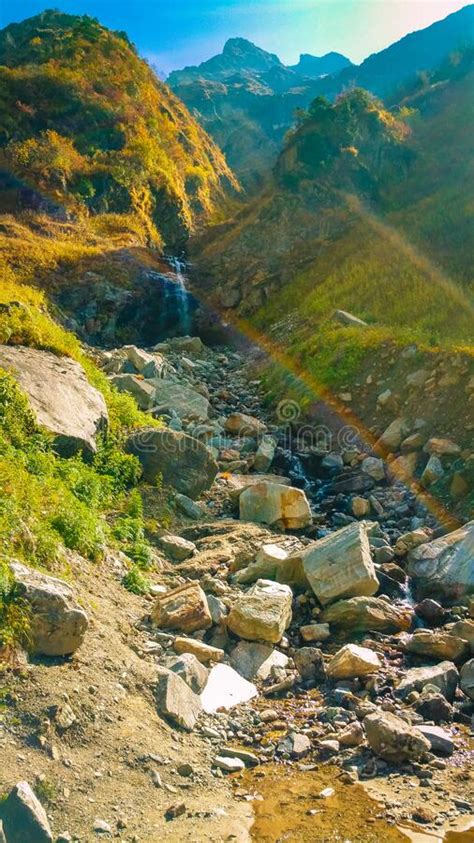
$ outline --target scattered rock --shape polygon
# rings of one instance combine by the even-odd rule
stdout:
[[[464,660],[469,655],[469,646],[467,642],[460,638],[443,631],[421,630],[412,635],[405,645],[408,652],[439,660],[439,659],[453,661],[455,662]]]
[[[460,687],[464,694],[474,701],[474,659],[471,659],[465,663],[461,670],[460,679]]]
[[[245,568],[237,572],[234,578],[236,583],[243,584],[249,584],[261,578],[268,579],[277,579],[278,571],[282,564],[288,557],[288,551],[281,547],[275,544],[265,544],[258,552],[253,562]]]
[[[370,551],[366,522],[351,524],[334,533],[328,535],[309,546],[302,554],[303,566],[307,578],[320,603],[324,606],[341,598],[374,594],[378,588],[378,582]]]
[[[443,600],[453,600],[474,592],[474,566],[472,562],[474,555],[474,520],[457,530],[426,544],[421,545],[408,554],[408,574],[415,578],[417,590],[424,596],[434,597]]]
[[[207,684],[200,698],[204,712],[213,713],[222,708],[229,709],[252,699],[258,695],[257,687],[239,675],[232,667],[222,664],[218,664],[211,669]]]
[[[247,680],[257,679],[263,681],[269,677],[274,667],[286,668],[288,662],[288,658],[285,654],[274,649],[271,645],[253,642],[241,641],[233,650],[231,654],[231,664],[234,669]]]
[[[266,430],[266,425],[258,419],[245,414],[236,412],[228,416],[225,422],[224,427],[225,430],[235,436],[242,437],[249,437],[260,436],[264,434]]]
[[[253,467],[255,471],[264,473],[268,471],[273,461],[275,455],[276,445],[275,440],[269,437],[264,437],[260,443],[255,456]]]
[[[303,639],[308,642],[323,642],[330,637],[330,628],[328,623],[314,623],[306,625],[300,627],[300,634]]]
[[[431,748],[430,742],[420,731],[412,727],[404,720],[388,711],[377,711],[365,717],[363,723],[369,745],[374,752],[386,761],[397,763],[405,760],[416,761],[423,757]]]
[[[169,535],[165,535],[160,538],[160,545],[169,558],[175,561],[183,561],[193,555],[197,548],[193,543],[179,536]]]
[[[263,482],[251,486],[244,490],[239,498],[240,514],[241,520],[272,525],[281,525],[284,529],[291,530],[299,529],[309,526],[312,522],[311,510],[305,494],[302,490],[272,482]]]
[[[359,646],[355,644],[347,644],[336,653],[331,659],[327,668],[327,672],[328,678],[333,680],[340,679],[348,679],[366,676],[375,673],[380,669],[382,665],[379,658],[375,652],[367,648]]]
[[[200,520],[203,516],[203,511],[201,507],[190,498],[182,494],[176,494],[174,499],[177,507],[184,515],[193,520]]]
[[[368,327],[368,323],[367,323],[358,317],[350,313],[343,310],[336,310],[332,317],[333,321],[337,322],[343,325],[353,327]]]
[[[338,734],[338,739],[341,746],[348,747],[355,747],[359,746],[364,742],[365,736],[364,731],[361,725],[357,720],[347,726],[343,731]]]
[[[294,733],[290,733],[278,743],[277,748],[279,753],[288,755],[292,758],[301,758],[308,754],[311,750],[311,742],[308,736],[300,733]]]
[[[208,679],[208,671],[193,653],[183,653],[182,655],[170,658],[166,663],[166,667],[178,675],[194,693],[199,694],[203,691]]]
[[[62,656],[72,654],[83,642],[88,625],[88,618],[86,613],[76,602],[73,589],[64,581],[48,576],[17,562],[11,562],[10,568],[19,596],[25,600],[30,609],[30,635],[34,652],[51,656]]]
[[[177,637],[174,641],[173,646],[175,651],[179,654],[189,653],[195,655],[199,661],[206,664],[212,661],[217,662],[221,662],[225,655],[224,650],[207,644],[199,640],[191,638]]]
[[[369,456],[362,461],[361,466],[362,471],[369,475],[371,477],[377,482],[383,481],[385,478],[385,465],[383,460]]]
[[[452,441],[452,440],[444,438],[430,438],[427,442],[424,449],[430,455],[434,454],[437,456],[458,456],[461,452],[461,447]]]
[[[423,620],[430,626],[438,626],[442,624],[444,619],[445,611],[439,603],[429,598],[426,598],[415,605],[415,614]]]
[[[244,761],[236,757],[232,757],[216,756],[212,762],[213,766],[217,767],[225,772],[231,773],[240,771],[245,769],[245,765]]]
[[[343,629],[349,633],[366,631],[370,630],[385,633],[391,633],[410,629],[414,611],[406,604],[397,605],[381,598],[373,597],[355,597],[348,600],[342,600],[325,609],[320,616],[320,620],[339,629]]]
[[[435,686],[448,700],[452,701],[459,681],[459,674],[455,665],[449,661],[445,661],[433,666],[408,669],[400,682],[396,690],[396,694],[402,698],[404,698],[413,691],[421,691],[427,685]]]
[[[294,655],[295,666],[303,680],[324,681],[326,676],[323,653],[320,649],[313,647],[303,647],[296,651]]]
[[[440,460],[436,455],[431,455],[425,467],[421,476],[421,482],[424,487],[428,488],[439,480],[444,476],[444,470]]]
[[[446,730],[434,725],[420,724],[417,728],[428,740],[433,751],[438,752],[444,755],[452,755],[454,751],[454,742],[451,735]]]
[[[158,672],[156,687],[156,696],[158,712],[162,715],[187,731],[193,730],[202,711],[203,706],[200,697],[192,691],[181,677],[172,671],[160,666]]]
[[[228,628],[235,634],[242,638],[250,640],[261,640],[278,644],[291,621],[292,613],[292,591],[288,586],[267,580],[259,580],[248,592],[240,594],[230,611],[227,622]]]
[[[153,409],[155,402],[156,388],[151,382],[144,380],[141,376],[137,376],[132,374],[118,374],[112,376],[110,380],[113,386],[120,392],[125,392],[131,395],[135,400],[140,409],[146,412]]]
[[[151,612],[151,619],[156,626],[163,629],[178,629],[184,632],[189,633],[202,629],[206,629],[212,626],[212,620],[205,594],[197,582],[190,582],[168,592],[158,598]]]

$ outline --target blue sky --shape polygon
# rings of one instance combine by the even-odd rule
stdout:
[[[51,7],[75,14],[91,14],[111,28],[126,30],[141,52],[163,72],[200,62],[220,51],[227,38],[236,36],[249,38],[262,47],[278,54],[288,64],[296,62],[301,51],[320,55],[331,50],[342,52],[358,63],[369,54],[380,50],[409,32],[422,28],[467,5],[466,0],[53,0],[18,0],[0,0],[0,26],[25,18]]]

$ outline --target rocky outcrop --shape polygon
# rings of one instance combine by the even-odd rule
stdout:
[[[190,582],[170,591],[158,598],[151,612],[152,622],[158,627],[164,629],[174,629],[189,633],[202,629],[207,629],[213,624],[205,593],[197,582]]]
[[[310,525],[312,520],[311,510],[305,494],[302,490],[293,487],[289,487],[276,483],[262,482],[245,489],[240,496],[239,500],[240,508],[240,516],[241,520],[272,525],[279,525],[288,530],[297,530]]]
[[[474,520],[459,529],[433,541],[421,545],[409,553],[408,560],[408,572],[414,579],[418,592],[424,596],[429,596],[446,601],[452,601],[474,592]]]
[[[129,436],[126,446],[128,452],[136,455],[142,464],[144,481],[154,485],[160,478],[181,493],[195,500],[205,490],[210,488],[218,472],[218,466],[208,448],[200,441],[184,433],[166,429],[149,428]]]
[[[78,363],[69,358],[59,357],[52,353],[31,348],[21,347],[0,346],[0,367],[12,374],[27,397],[38,424],[50,432],[54,438],[55,448],[61,456],[68,457],[81,451],[88,455],[94,454],[97,448],[96,439],[99,432],[107,429],[108,417],[105,401],[101,393],[89,384],[83,369]]]
[[[259,580],[248,592],[242,593],[232,607],[228,617],[227,624],[230,631],[242,638],[250,640],[260,640],[278,644],[291,621],[292,613],[292,593],[290,587],[265,580]]]
[[[73,653],[83,642],[88,625],[87,614],[77,602],[72,588],[64,581],[45,575],[18,562],[11,562],[10,569],[19,595],[28,605],[30,626],[29,633],[32,648],[35,653],[50,656],[64,656]]]
[[[419,731],[411,726],[404,720],[389,711],[378,711],[365,717],[363,723],[369,745],[374,752],[386,761],[397,763],[404,760],[417,761],[430,751],[431,745],[428,739]]]
[[[306,576],[312,589],[323,606],[342,598],[374,594],[379,586],[371,555],[366,525],[362,523],[354,523],[314,543],[302,555],[303,565]]]

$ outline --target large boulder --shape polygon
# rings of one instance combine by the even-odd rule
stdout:
[[[457,662],[465,660],[468,657],[470,648],[468,642],[461,638],[444,631],[425,630],[421,630],[410,637],[406,644],[406,650],[411,653],[437,660],[442,659]]]
[[[386,761],[397,763],[403,761],[416,761],[422,758],[431,750],[431,743],[422,733],[402,719],[389,711],[377,711],[365,716],[363,723],[369,745],[374,752]]]
[[[189,633],[202,629],[207,629],[212,626],[212,620],[205,593],[197,582],[189,582],[165,593],[158,598],[151,612],[152,622],[158,627],[165,629],[174,629]]]
[[[210,405],[208,400],[201,394],[197,391],[168,380],[159,379],[153,381],[156,388],[155,405],[158,412],[173,411],[181,418],[195,418],[201,420],[206,420],[209,416]]]
[[[130,435],[126,445],[127,451],[137,456],[142,465],[144,480],[152,485],[161,479],[179,492],[193,499],[198,498],[203,491],[210,488],[218,472],[217,464],[208,448],[201,442],[183,433],[166,429],[148,428]]]
[[[347,600],[342,600],[325,609],[319,617],[320,621],[345,631],[349,634],[356,632],[363,632],[368,630],[386,633],[394,633],[402,630],[406,631],[410,628],[413,617],[413,610],[407,605],[397,605],[377,597],[357,597]]]
[[[198,659],[193,653],[184,653],[180,655],[170,657],[166,664],[167,668],[178,675],[196,694],[200,694],[203,690],[208,680],[208,670]]]
[[[101,393],[89,384],[83,369],[77,362],[65,357],[59,357],[49,352],[30,348],[5,346],[0,345],[0,368],[12,374],[27,397],[37,423],[53,434],[56,450],[61,456],[68,457],[81,451],[92,455],[97,451],[96,438],[98,433],[106,429],[108,422],[108,416],[105,401]]]
[[[2,821],[5,834],[8,843],[52,843],[53,837],[46,812],[30,786],[26,781],[20,781],[13,788],[5,801],[0,807]]]
[[[228,628],[235,634],[242,638],[249,640],[260,640],[278,644],[291,621],[292,615],[292,591],[288,586],[265,580],[258,580],[249,591],[240,595],[232,607],[227,620]]]
[[[328,535],[309,546],[302,555],[304,570],[310,585],[323,607],[341,598],[375,594],[379,586],[371,555],[366,522],[351,524],[334,533]]]
[[[472,700],[474,700],[474,659],[471,659],[463,665],[460,675],[460,686],[462,691]]]
[[[249,701],[258,695],[257,687],[245,679],[231,667],[222,663],[213,667],[210,672],[207,684],[200,697],[203,709],[207,713],[213,713],[222,708],[229,709],[235,706]]]
[[[424,687],[428,685],[436,687],[448,700],[453,701],[459,679],[459,674],[457,669],[453,662],[449,661],[444,661],[436,665],[416,668],[412,668],[406,671],[396,690],[396,694],[403,699],[409,695],[412,691],[422,692]]]
[[[200,697],[195,693],[177,673],[160,666],[158,672],[156,687],[156,699],[158,712],[173,723],[188,731],[193,730],[202,711],[202,705]]]
[[[433,541],[421,545],[410,552],[408,558],[408,574],[414,578],[417,590],[422,596],[428,596],[437,598],[443,601],[453,601],[474,592],[474,520],[459,529]]]
[[[152,410],[155,404],[155,396],[156,390],[153,384],[136,375],[126,373],[122,374],[113,375],[110,380],[114,387],[120,392],[125,392],[131,395],[135,400],[140,409],[144,411]]]
[[[363,677],[377,672],[382,667],[379,657],[373,650],[353,644],[347,644],[338,651],[332,658],[327,668],[327,674],[329,679],[349,679]]]
[[[247,680],[259,679],[263,681],[269,677],[274,667],[286,668],[288,661],[288,656],[275,649],[269,644],[246,641],[241,641],[233,650],[231,654],[231,664],[234,669]]]
[[[309,503],[304,492],[297,488],[270,482],[262,482],[249,487],[242,492],[239,499],[241,520],[280,526],[288,530],[300,529],[308,526],[313,522]]]
[[[86,613],[78,604],[75,598],[73,589],[63,581],[41,573],[18,562],[11,562],[10,568],[19,596],[29,605],[30,633],[32,648],[35,653],[51,656],[64,656],[73,653],[83,642],[88,625],[88,618]]]

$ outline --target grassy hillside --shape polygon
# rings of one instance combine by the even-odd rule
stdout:
[[[464,53],[407,93],[399,107],[389,112],[380,103],[359,92],[350,93],[332,106],[318,98],[288,141],[275,170],[272,184],[242,213],[197,243],[203,285],[209,276],[227,280],[219,295],[208,286],[207,291],[222,308],[231,305],[256,328],[268,336],[273,336],[323,382],[338,384],[356,371],[361,358],[386,339],[452,347],[472,343],[473,308],[469,283],[472,261],[472,233],[468,224],[473,200],[471,163],[473,130],[470,97],[473,81],[471,52]],[[372,326],[363,332],[335,327],[330,318],[335,308],[352,311]],[[346,344],[348,367],[340,365]]]
[[[125,34],[108,31],[94,19],[48,11],[18,24],[12,24],[0,32],[0,178],[4,189],[3,210],[14,210],[24,206],[76,216],[87,213],[134,214],[145,228],[149,241],[157,245],[180,243],[213,210],[226,185],[237,185],[219,149],[189,114],[183,105],[139,57]]]

